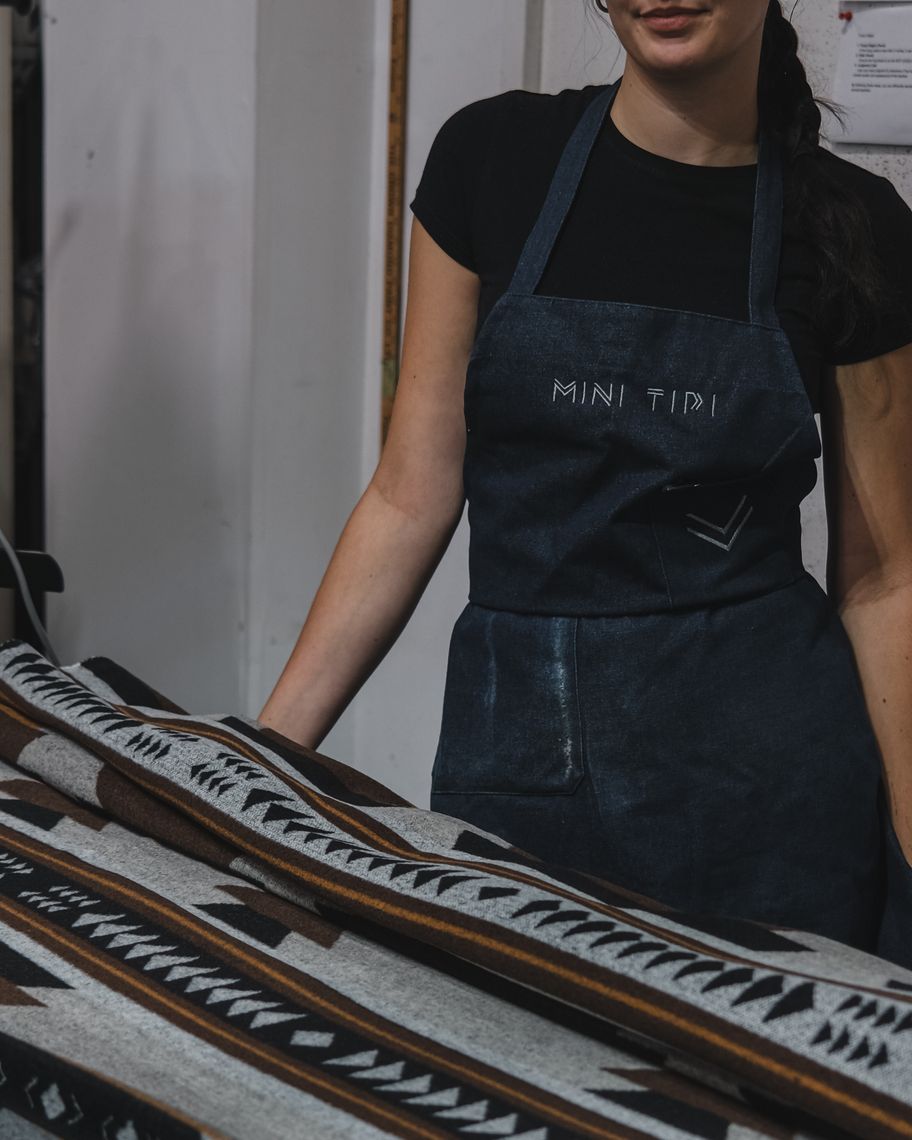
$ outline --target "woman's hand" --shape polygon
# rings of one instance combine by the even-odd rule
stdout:
[[[838,366],[835,385],[825,393],[822,415],[827,510],[829,522],[828,589],[835,601],[853,646],[871,719],[880,747],[891,816],[906,857],[912,862],[912,344],[864,363]]]
[[[398,384],[387,441],[375,473],[344,528],[292,654],[259,717],[259,722],[306,746],[316,747],[393,643],[410,616],[448,544],[464,508],[462,466],[465,447],[463,396],[466,368],[474,337],[480,284],[478,276],[448,256],[413,217],[409,262],[408,295]]]

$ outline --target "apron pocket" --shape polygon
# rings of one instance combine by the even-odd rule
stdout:
[[[450,643],[440,740],[432,772],[432,794],[570,794],[578,787],[584,773],[577,688],[576,661],[577,618],[546,617],[486,609],[469,603],[456,621]]]

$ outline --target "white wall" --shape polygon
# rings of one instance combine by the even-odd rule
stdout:
[[[249,438],[254,151],[255,5],[248,0],[159,0],[152,4],[119,0],[45,0],[47,377],[47,544],[65,572],[66,592],[49,603],[51,634],[64,660],[107,654],[197,709],[238,707],[246,652],[246,567],[248,552]]]
[[[372,207],[383,186],[375,177],[374,52],[376,40],[388,34],[369,0],[340,5],[318,0],[260,0],[258,7],[257,136],[255,234],[254,363],[252,383],[252,491],[250,589],[250,681],[243,700],[250,714],[258,711],[290,653],[339,534],[363,487],[363,409],[365,388],[380,383],[375,369],[365,368],[367,306],[376,300],[383,270],[365,271],[373,246],[383,233],[371,233]],[[325,751],[349,760],[354,755],[354,720],[346,717],[324,744]]]
[[[591,0],[544,0],[541,54],[541,91],[556,93],[564,88],[606,83],[618,78],[623,71],[624,53],[605,16],[595,12]]]

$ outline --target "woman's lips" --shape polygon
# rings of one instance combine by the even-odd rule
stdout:
[[[669,9],[668,12],[656,10],[642,14],[640,20],[654,30],[661,32],[679,32],[688,29],[696,19],[705,14],[705,10],[699,10]]]

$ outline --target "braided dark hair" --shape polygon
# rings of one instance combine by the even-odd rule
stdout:
[[[786,171],[787,202],[816,251],[818,280],[814,300],[814,319],[835,331],[834,348],[847,344],[863,320],[875,320],[879,310],[891,300],[876,253],[868,212],[858,195],[833,175],[826,153],[820,146],[821,106],[841,119],[837,105],[814,96],[798,52],[798,37],[779,0],[770,0],[764,26],[758,84],[758,110],[764,126],[781,145]],[[601,0],[592,0],[599,11],[608,12]]]
[[[758,88],[758,109],[764,125],[780,141],[787,170],[789,203],[817,253],[818,284],[815,315],[821,322],[831,313],[839,330],[834,345],[839,348],[848,342],[863,319],[875,319],[879,309],[888,302],[887,287],[875,251],[869,215],[857,193],[833,176],[827,157],[820,147],[821,105],[840,119],[838,106],[814,96],[798,53],[798,35],[784,14],[779,0],[771,0],[764,25]]]

